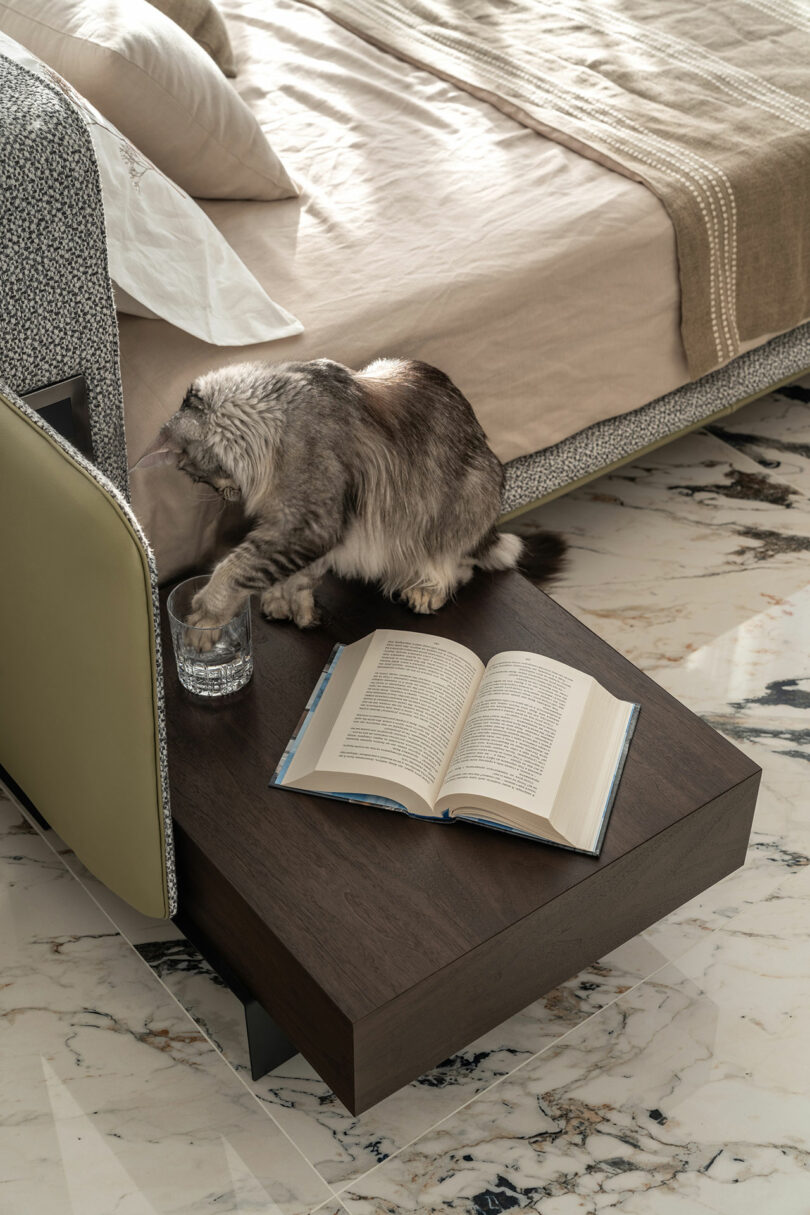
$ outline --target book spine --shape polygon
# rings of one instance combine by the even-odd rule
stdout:
[[[295,730],[282,755],[270,781],[270,786],[281,784],[301,738],[323,694],[340,656],[345,647],[338,642],[334,647],[324,668],[312,691]]]

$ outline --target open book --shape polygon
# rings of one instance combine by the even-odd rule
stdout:
[[[452,640],[408,631],[378,630],[352,645],[336,646],[270,784],[350,801],[372,803],[427,819],[458,819],[523,835],[598,856],[639,707],[615,698],[592,677],[536,652],[508,651],[495,655],[486,666],[467,648]]]

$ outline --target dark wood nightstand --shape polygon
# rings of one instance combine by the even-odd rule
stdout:
[[[354,1112],[363,1111],[731,872],[744,861],[761,771],[748,758],[550,599],[517,574],[477,575],[452,604],[433,617],[416,617],[365,586],[327,581],[319,590],[326,624],[310,633],[254,618],[255,677],[238,700],[218,705],[194,704],[179,686],[164,626],[170,771],[182,927],[229,970]],[[268,782],[335,641],[350,642],[379,627],[421,630],[455,638],[486,659],[509,648],[539,651],[586,670],[617,696],[643,706],[600,858],[596,859],[464,824],[445,826],[269,787]]]

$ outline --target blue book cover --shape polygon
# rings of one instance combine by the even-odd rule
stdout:
[[[327,686],[339,658],[345,647],[338,643],[334,648],[327,663],[312,692],[296,729],[285,749],[269,784],[283,787],[283,779]],[[308,794],[359,804],[365,804],[398,811],[425,821],[446,822],[455,821],[448,815],[438,815],[431,819],[422,815],[411,815],[405,806],[394,800],[378,795],[368,795],[360,793],[347,794],[338,792],[328,792],[308,790]]]

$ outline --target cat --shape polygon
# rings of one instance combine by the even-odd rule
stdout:
[[[195,597],[187,624],[213,630],[231,618],[251,592],[259,592],[262,613],[271,620],[291,619],[303,629],[319,622],[313,590],[325,571],[377,583],[388,596],[399,597],[416,613],[435,613],[478,568],[491,571],[514,568],[525,554],[524,541],[494,527],[501,508],[503,467],[491,449],[468,401],[443,371],[423,362],[389,357],[356,372],[330,359],[282,363],[251,362],[212,371],[193,381],[179,409],[163,428],[163,438],[177,453],[177,466],[195,480],[208,483],[227,499],[240,499],[251,525],[243,541],[217,564],[208,583]],[[544,533],[535,539],[536,575],[548,578],[557,571],[565,546],[560,537]]]

